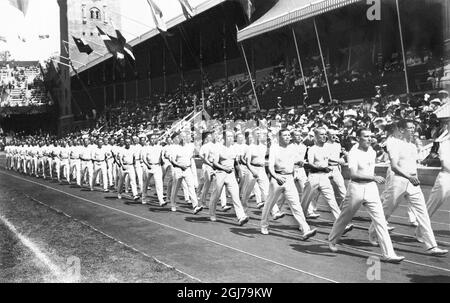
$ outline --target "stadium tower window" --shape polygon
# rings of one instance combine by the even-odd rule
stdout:
[[[100,14],[100,10],[99,9],[94,7],[95,8],[91,8],[90,13],[91,19],[93,19],[100,20],[101,18]]]

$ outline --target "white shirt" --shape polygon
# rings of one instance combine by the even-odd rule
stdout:
[[[60,150],[60,154],[58,155],[62,158],[60,159],[68,159],[70,156],[70,151],[69,147],[61,147]]]
[[[98,146],[96,147],[91,149],[91,156],[92,160],[97,161],[104,161],[106,158],[107,149],[102,146],[100,149]]]
[[[342,149],[340,144],[335,142],[333,143],[328,142],[324,144],[324,148],[329,152],[329,158],[334,160],[338,160],[340,159],[341,149]]]
[[[162,147],[159,145],[153,145],[155,146],[147,145],[149,146],[145,146],[142,148],[141,155],[142,159],[144,159],[151,165],[155,165],[160,163],[160,161],[162,153]]]
[[[389,153],[391,158],[397,159],[397,165],[403,169],[410,174],[417,174],[417,166],[418,154],[416,145],[402,140],[398,140],[395,145],[392,145]]]
[[[133,165],[134,159],[134,152],[131,148],[127,149],[125,148],[126,147],[122,148],[119,154],[120,160],[123,165]]]
[[[193,157],[194,153],[194,146],[192,145],[183,145],[185,146],[178,145],[174,145],[174,147],[172,155],[171,154],[172,161],[174,161],[181,165],[187,166],[191,166],[191,161]]]
[[[364,175],[373,176],[375,171],[376,156],[376,152],[370,146],[366,152],[359,149],[359,145],[358,144],[350,150],[348,158],[348,163],[349,169],[352,169]]]
[[[86,147],[84,146],[80,148],[80,152],[79,155],[81,160],[85,160],[89,161],[92,160],[92,148],[90,145]]]
[[[325,146],[321,147],[315,145],[311,147],[310,148],[308,152],[308,162],[316,166],[323,167],[328,167],[329,153]]]

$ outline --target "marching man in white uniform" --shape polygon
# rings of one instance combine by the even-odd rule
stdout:
[[[146,205],[146,200],[149,182],[153,176],[156,192],[160,206],[164,206],[168,203],[164,200],[163,191],[163,186],[162,169],[161,165],[162,161],[162,147],[157,144],[157,134],[153,134],[149,136],[149,144],[143,147],[142,150],[141,158],[143,162],[144,180],[143,190],[142,195],[142,203]]]
[[[69,176],[70,166],[69,162],[70,160],[70,149],[67,143],[68,142],[63,141],[61,149],[60,147],[60,152],[59,156],[60,158],[60,166],[58,170],[59,171],[63,170],[63,178],[64,176],[69,183],[70,183],[70,174]],[[59,174],[58,178],[58,182],[61,182],[61,175]]]
[[[438,151],[441,162],[441,170],[437,177],[427,202],[427,209],[430,217],[430,219],[433,215],[444,202],[450,203],[450,135],[448,135],[446,139],[440,143],[439,151]],[[450,121],[447,127],[450,132]]]
[[[74,140],[72,145],[70,148],[70,167],[68,181],[71,182],[72,175],[73,175],[75,169],[75,176],[76,184],[81,187],[81,161],[80,157],[82,146],[81,148],[80,141],[76,139],[77,140]]]
[[[217,203],[222,192],[225,186],[231,197],[236,215],[241,227],[249,221],[249,217],[246,215],[239,196],[239,187],[235,175],[235,169],[238,169],[237,156],[236,149],[233,148],[234,142],[234,134],[231,130],[226,132],[224,145],[214,150],[213,165],[216,170],[215,187],[210,200],[209,206],[210,220],[214,222],[216,221],[216,209]]]
[[[398,127],[403,137],[394,148],[392,148],[389,154],[391,164],[391,168],[394,174],[389,187],[385,189],[387,191],[383,203],[383,208],[387,221],[398,206],[401,201],[406,198],[411,205],[414,211],[419,225],[416,231],[416,235],[419,241],[423,241],[428,254],[438,256],[446,254],[449,251],[438,248],[434,235],[422,191],[420,187],[420,182],[417,176],[417,162],[418,156],[415,144],[409,142],[415,130],[415,126],[413,122],[409,122],[404,119],[398,122]],[[372,223],[369,230],[369,238],[372,244],[376,246],[376,240],[374,232],[374,223]]]
[[[213,141],[213,133],[207,133],[205,136],[205,142],[200,149],[199,154],[200,158],[203,160],[202,169],[202,180],[203,182],[201,196],[200,200],[200,204],[205,207],[207,203],[206,202],[207,195],[212,185],[217,184],[213,181],[216,177],[216,172],[213,166],[214,156],[214,150],[217,149],[217,145]],[[231,207],[227,205],[226,193],[224,188],[221,193],[220,198],[221,205],[223,211],[227,211],[231,209]],[[212,190],[214,191],[214,187]]]
[[[330,175],[331,179],[330,180],[334,190],[336,200],[339,206],[341,206],[346,195],[346,188],[344,179],[341,173],[341,166],[345,164],[345,160],[340,157],[341,152],[342,148],[340,143],[336,142],[337,138],[337,131],[332,129],[327,130],[328,141],[324,144],[324,148],[329,152],[329,166],[331,170]]]
[[[329,167],[329,153],[324,145],[326,141],[326,130],[321,127],[315,129],[316,145],[309,148],[308,155],[308,162],[311,168],[311,169],[302,199],[302,206],[307,217],[314,214],[308,213],[311,201],[316,200],[319,194],[323,195],[331,210],[331,212],[335,219],[339,218],[340,211],[335,198],[333,189],[329,178],[331,170]]]
[[[305,240],[315,235],[318,230],[314,229],[311,230],[306,220],[299,200],[299,196],[294,181],[294,164],[300,161],[294,146],[290,144],[291,138],[290,132],[286,128],[279,131],[278,145],[273,144],[270,148],[269,155],[269,172],[272,177],[270,182],[268,198],[263,208],[261,222],[261,233],[265,235],[269,234],[269,214],[278,200],[282,197],[289,205],[294,217],[300,226],[301,231],[303,232],[302,239]]]
[[[371,137],[371,132],[367,129],[361,129],[356,132],[356,135],[359,140],[359,144],[353,147],[348,157],[351,180],[348,186],[348,190],[342,206],[342,211],[335,223],[329,236],[330,245],[330,250],[334,252],[338,251],[336,244],[345,231],[347,226],[351,221],[353,217],[362,205],[366,207],[371,218],[377,235],[380,240],[380,244],[384,261],[392,263],[398,263],[402,261],[404,257],[396,255],[394,251],[387,227],[387,222],[384,216],[383,210],[378,190],[377,184],[383,184],[386,180],[382,177],[374,175],[376,154],[370,145]]]
[[[117,158],[118,160],[118,164],[120,168],[120,176],[118,184],[118,199],[122,199],[122,194],[124,182],[126,177],[129,176],[130,183],[133,196],[133,198],[136,202],[139,199],[136,181],[136,175],[134,167],[135,161],[134,156],[134,152],[131,148],[131,139],[127,138],[125,141],[125,146],[120,150]]]
[[[107,153],[108,153],[107,149],[103,147],[103,138],[99,138],[97,141],[97,146],[92,148],[92,152],[91,156],[93,163],[93,172],[90,185],[90,190],[93,191],[96,180],[99,173],[101,173],[102,179],[102,183],[104,192],[109,192],[108,188],[107,163],[106,161],[107,157]]]
[[[81,161],[81,166],[80,174],[81,176],[80,181],[80,185],[81,187],[84,183],[82,182],[90,184],[88,186],[90,187],[93,174],[92,152],[92,148],[91,148],[89,139],[85,138],[83,142],[83,146],[80,148],[80,152],[79,157]]]
[[[194,176],[191,169],[192,161],[194,150],[186,145],[188,140],[187,136],[191,136],[189,132],[185,132],[178,135],[180,141],[180,145],[175,145],[170,155],[170,161],[172,165],[173,173],[172,172],[173,180],[172,190],[170,198],[171,204],[171,208],[172,212],[176,212],[176,201],[177,193],[182,182],[182,181],[186,182],[187,192],[191,200],[194,211],[194,215],[201,211],[204,207],[199,206],[194,184]]]

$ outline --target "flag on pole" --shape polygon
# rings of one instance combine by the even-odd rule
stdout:
[[[124,51],[130,56],[133,61],[136,61],[136,59],[133,53],[133,49],[131,45],[128,44],[125,38],[122,34],[118,29],[115,29],[118,41],[123,48]]]
[[[2,36],[0,36],[0,41],[7,43],[7,41],[6,37]]]
[[[180,4],[184,15],[187,20],[193,18],[194,14],[193,10],[188,1],[189,0],[178,0]]]
[[[97,26],[97,29],[100,35],[100,37],[103,41],[107,49],[114,57],[120,61],[124,60],[125,58],[123,47],[121,45],[118,39],[107,34]]]
[[[49,39],[50,37],[50,35],[48,34],[44,35],[40,35],[38,36],[40,40]]]
[[[235,0],[238,1],[240,3],[243,8],[246,15],[249,21],[251,18],[256,9],[254,4],[253,1],[254,0]]]
[[[28,10],[29,0],[9,0],[10,5],[14,7],[23,13],[24,17],[25,16]]]
[[[73,36],[72,37],[80,53],[85,53],[89,55],[93,52],[93,50],[88,43],[85,42],[84,39],[80,38],[77,38]]]
[[[157,28],[162,32],[167,32],[167,27],[163,19],[163,14],[161,9],[151,0],[147,0],[148,4],[149,4],[153,19]]]

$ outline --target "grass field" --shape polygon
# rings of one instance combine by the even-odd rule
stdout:
[[[76,268],[79,264],[79,273],[72,282],[193,282],[190,278],[171,268],[159,263],[149,256],[143,255],[70,217],[55,211],[28,198],[18,189],[7,189],[0,192],[0,214],[12,224],[22,236],[28,239],[64,273],[71,275],[78,272]],[[0,282],[65,282],[65,276],[55,276],[31,250],[21,242],[16,233],[11,231],[5,224],[0,223]]]

